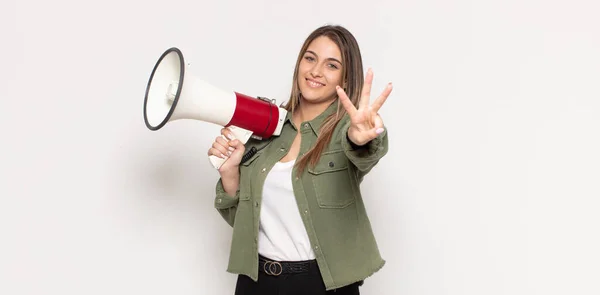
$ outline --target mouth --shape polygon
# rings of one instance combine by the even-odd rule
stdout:
[[[324,86],[326,85],[322,83],[311,79],[306,78],[307,84],[309,86],[313,88],[315,88]]]

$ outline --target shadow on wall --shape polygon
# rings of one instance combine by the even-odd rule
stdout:
[[[214,208],[215,186],[219,176],[208,160],[207,151],[215,138],[203,134],[215,133],[211,126],[199,126],[196,121],[189,124],[182,124],[154,132],[137,127],[121,131],[119,147],[114,150],[110,158],[108,183],[113,213],[121,226],[127,227],[127,232],[134,236],[128,238],[141,243],[150,249],[166,244],[173,248],[186,266],[192,273],[205,271],[207,258],[220,266],[227,258],[230,240],[230,228]],[[207,243],[207,236],[211,237]]]
[[[141,130],[137,125],[134,131],[130,130],[129,134],[120,136],[128,139],[116,150],[111,158],[110,181],[109,186],[117,202],[129,213],[134,212],[141,218],[169,218],[170,221],[175,220],[179,223],[185,223],[184,227],[193,227],[195,231],[200,227],[211,226],[216,222],[220,222],[220,216],[213,207],[214,189],[219,176],[218,172],[211,166],[206,152],[212,143],[213,139],[200,133],[210,134],[212,127],[200,126],[196,124],[180,124],[177,128],[170,126],[156,132]]]

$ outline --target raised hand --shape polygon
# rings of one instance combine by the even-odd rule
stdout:
[[[371,88],[373,79],[373,73],[370,68],[367,72],[360,99],[358,105],[358,109],[354,106],[343,89],[338,86],[336,88],[339,99],[349,115],[351,121],[351,125],[348,131],[348,137],[356,145],[361,146],[366,144],[375,138],[384,131],[384,125],[382,119],[378,113],[379,110],[388,97],[392,90],[392,85],[390,82],[380,96],[376,99],[372,105],[369,105]]]

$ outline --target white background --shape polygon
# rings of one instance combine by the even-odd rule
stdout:
[[[375,72],[374,96],[391,80],[396,87],[381,112],[390,134],[390,152],[363,182],[364,195],[386,266],[363,285],[362,294],[459,295],[599,294],[600,260],[600,86],[600,3],[591,0],[553,1],[447,1],[437,0],[383,1],[77,1],[5,0],[0,6],[1,53],[0,80],[1,171],[0,190],[0,295],[32,294],[233,294],[235,276],[226,272],[231,229],[213,208],[214,186],[218,176],[207,161],[206,152],[221,127],[194,121],[177,121],[154,133],[144,126],[142,109],[145,87],[154,63],[163,51],[172,46],[181,47],[201,77],[222,88],[284,101],[288,98],[295,58],[306,35],[324,23],[344,25],[357,36],[367,66]]]

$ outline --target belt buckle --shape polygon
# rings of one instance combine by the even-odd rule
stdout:
[[[283,269],[281,264],[279,262],[275,261],[266,261],[263,267],[263,269],[265,272],[266,273],[273,276],[278,276],[282,273]]]

